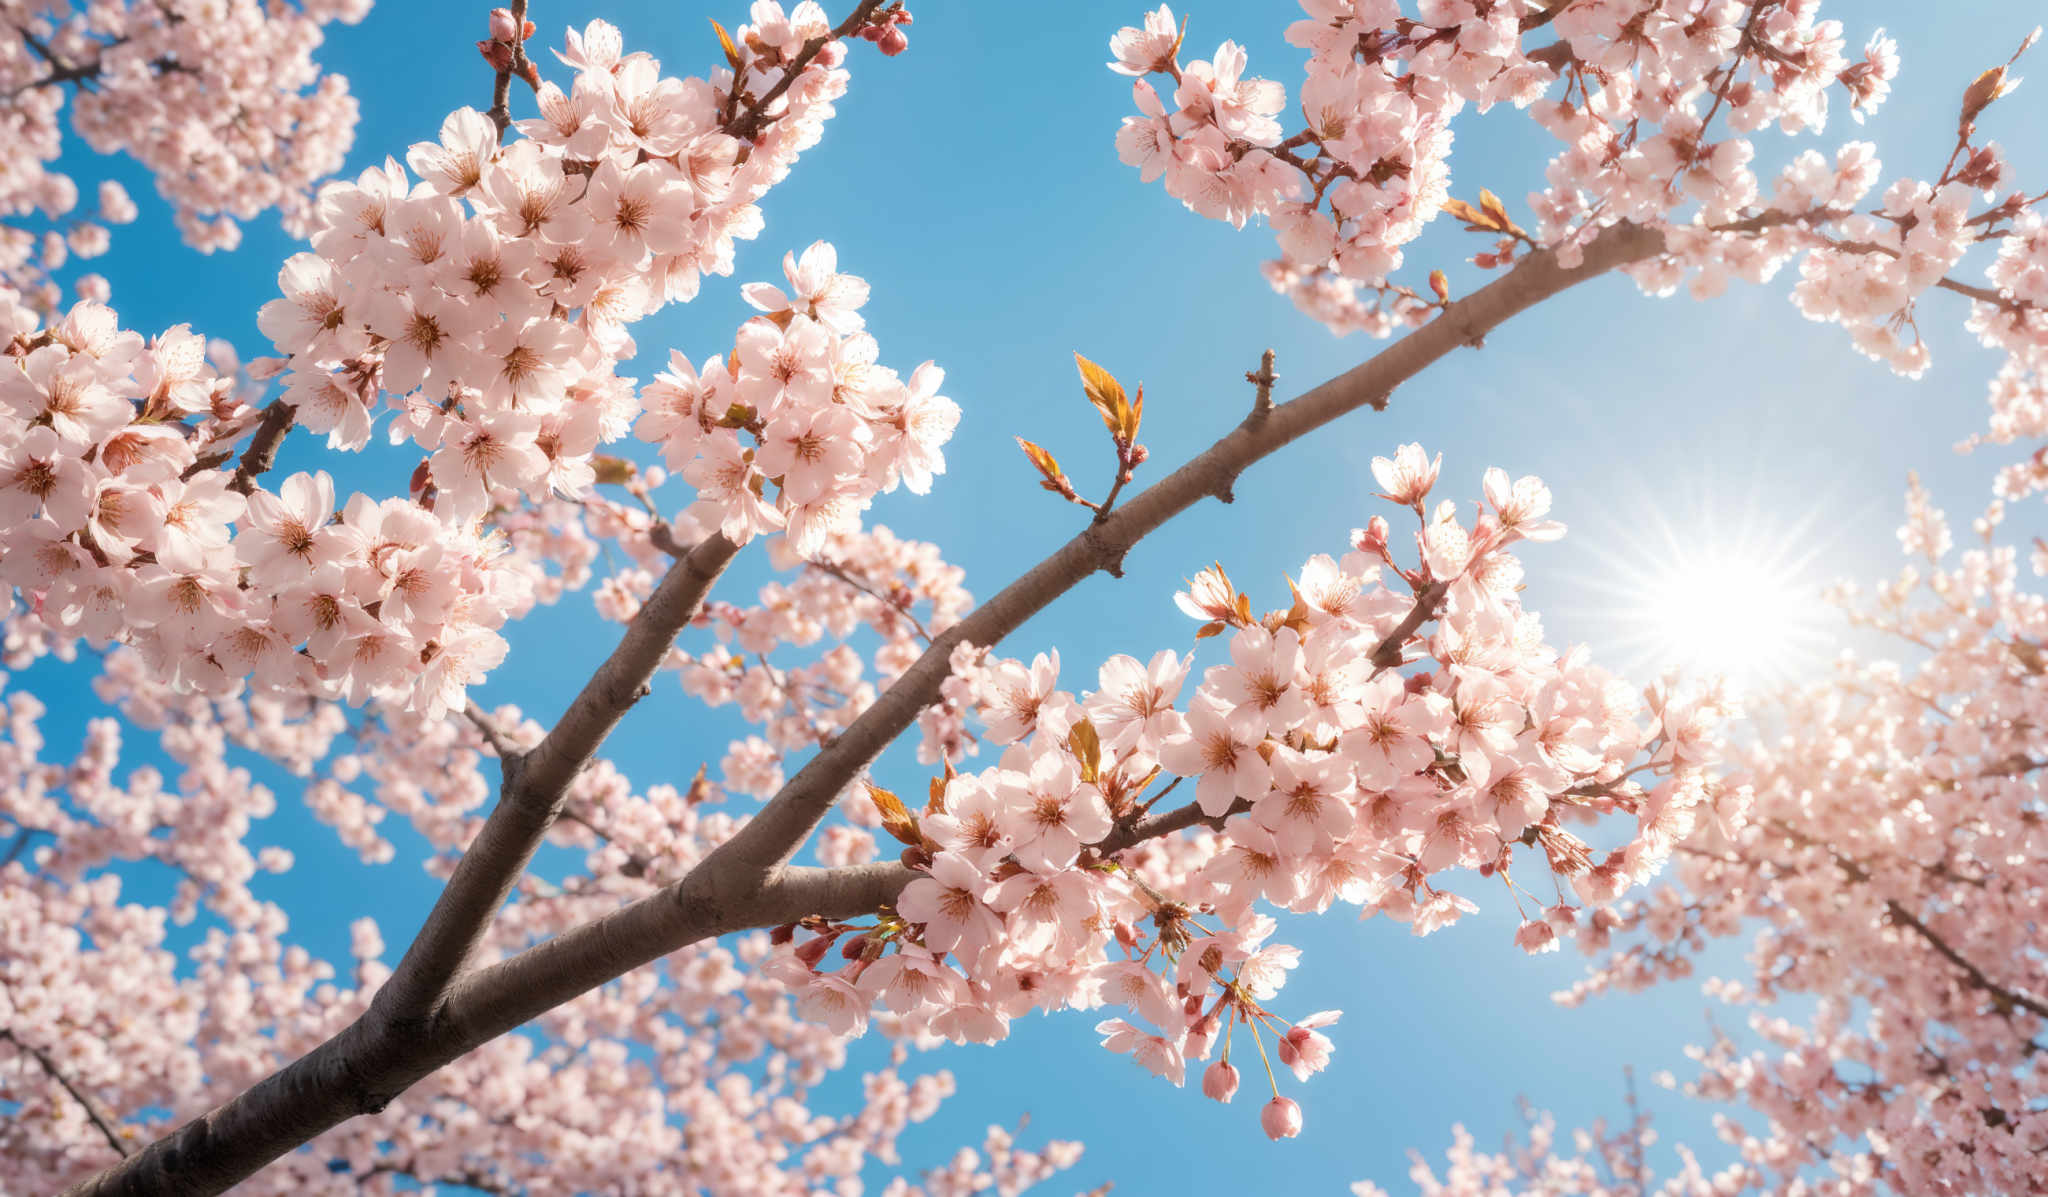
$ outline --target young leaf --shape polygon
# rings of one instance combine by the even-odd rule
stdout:
[[[1462,201],[1452,198],[1445,201],[1442,210],[1455,219],[1465,222],[1469,228],[1478,231],[1492,231],[1494,227],[1489,217],[1485,214]]]
[[[1071,488],[1057,460],[1044,448],[1022,437],[1016,437],[1017,441],[1042,476],[1041,487],[1056,493],[1066,494]]]
[[[1083,718],[1075,723],[1070,730],[1067,743],[1082,767],[1082,781],[1093,783],[1099,777],[1101,761],[1101,745],[1098,731],[1089,719]]]
[[[2005,92],[2006,67],[2002,65],[1987,70],[1980,74],[1966,90],[1962,105],[1960,127],[1967,131],[1978,116],[1996,99]]]
[[[1480,207],[1491,220],[1494,227],[1505,230],[1512,224],[1500,199],[1488,189],[1482,187],[1480,191]]]
[[[735,71],[741,67],[741,59],[738,49],[725,28],[715,18],[711,22],[728,63]]]
[[[894,838],[907,845],[915,847],[922,845],[923,837],[915,819],[901,800],[893,792],[876,785],[872,781],[866,783],[867,794],[880,812],[883,826]]]
[[[1124,427],[1129,420],[1129,404],[1121,385],[1109,372],[1076,352],[1075,358],[1087,397],[1099,412],[1108,431],[1114,436],[1120,436]]]

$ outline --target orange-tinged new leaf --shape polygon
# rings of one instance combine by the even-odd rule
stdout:
[[[1959,125],[1962,132],[1967,135],[1977,117],[1994,101],[2011,92],[2017,84],[2017,79],[2008,83],[2007,66],[2003,65],[1987,69],[1966,89]]]
[[[914,819],[903,802],[892,792],[869,781],[866,785],[868,795],[880,812],[883,826],[895,838],[906,845],[919,846],[922,842],[922,835]]]
[[[1494,227],[1487,215],[1460,200],[1454,198],[1445,200],[1443,207],[1444,212],[1476,229],[1487,230]]]
[[[1129,403],[1119,382],[1105,369],[1076,352],[1074,357],[1088,398],[1102,416],[1107,430],[1114,436],[1119,436],[1128,419]]]
[[[1482,187],[1480,191],[1480,206],[1484,213],[1491,218],[1495,226],[1504,229],[1509,226],[1511,222],[1500,199],[1488,189]]]
[[[1101,745],[1098,731],[1089,719],[1083,718],[1071,727],[1068,738],[1068,745],[1081,765],[1083,781],[1093,783],[1099,778],[1101,761]]]
[[[1121,439],[1127,443],[1135,443],[1141,422],[1144,403],[1144,395],[1141,383],[1137,388],[1132,403],[1125,409],[1128,419]]]
[[[710,21],[714,29],[728,63],[733,69],[738,70],[741,64],[741,58],[737,47],[727,31],[715,18]]]
[[[1020,436],[1015,439],[1042,476],[1041,486],[1062,494],[1068,487],[1062,470],[1054,456],[1042,447]]]
[[[1441,302],[1449,302],[1450,297],[1447,277],[1441,269],[1431,271],[1428,284]]]

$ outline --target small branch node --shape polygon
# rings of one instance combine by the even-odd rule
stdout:
[[[1272,398],[1273,387],[1278,377],[1274,371],[1275,355],[1273,348],[1263,350],[1258,370],[1246,372],[1245,379],[1256,387],[1255,399],[1251,414],[1253,419],[1261,419],[1272,411],[1274,404]]]

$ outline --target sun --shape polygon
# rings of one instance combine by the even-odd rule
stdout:
[[[1793,679],[1812,658],[1811,634],[1818,610],[1818,597],[1810,588],[1761,561],[1737,551],[1712,549],[1671,560],[1642,577],[1640,624],[1649,643],[1642,647],[1652,663],[1698,678],[1721,677],[1746,691]]]
[[[1818,568],[1826,522],[1817,517],[1776,522],[1752,506],[1741,518],[1718,518],[1709,511],[1674,523],[1656,515],[1612,538],[1603,537],[1594,552],[1602,564],[1585,578],[1595,596],[1583,612],[1599,630],[1595,650],[1630,677],[1646,678],[1674,671],[1691,681],[1724,680],[1737,694],[1756,695],[1811,679],[1823,671],[1841,636],[1841,621],[1825,601]]]

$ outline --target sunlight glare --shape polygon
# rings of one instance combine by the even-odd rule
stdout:
[[[1694,677],[1725,676],[1743,689],[1790,674],[1813,599],[1804,590],[1760,563],[1733,552],[1720,551],[1684,556],[1647,578],[1644,597],[1650,658]]]
[[[1690,682],[1726,681],[1734,696],[1761,697],[1784,686],[1814,681],[1839,651],[1844,630],[1840,616],[1822,596],[1828,571],[1821,566],[1841,524],[1824,516],[1828,506],[1809,495],[1805,503],[1789,502],[1758,487],[1724,483],[1718,495],[1701,494],[1690,502],[1646,489],[1640,501],[1619,506],[1626,520],[1592,521],[1580,542],[1598,564],[1584,573],[1587,600],[1567,610],[1599,635],[1591,639],[1597,654],[1623,675],[1645,682],[1673,673]]]

